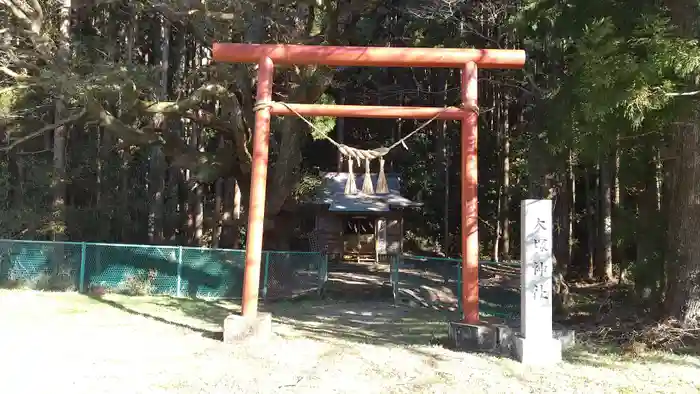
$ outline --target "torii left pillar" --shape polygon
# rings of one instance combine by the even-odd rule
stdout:
[[[258,63],[257,99],[253,147],[250,202],[248,217],[245,272],[242,300],[242,323],[233,321],[239,317],[230,317],[230,327],[240,326],[240,332],[254,330],[262,324],[268,324],[270,318],[268,314],[258,315],[258,302],[267,175],[270,116],[275,115],[287,116],[291,115],[380,118],[428,119],[433,118],[461,121],[462,237],[462,289],[463,322],[473,324],[479,323],[478,302],[478,274],[477,131],[477,68],[523,68],[527,56],[523,50],[426,48],[352,47],[261,44],[237,44],[215,43],[213,47],[213,59],[220,62]],[[271,102],[274,65],[315,65],[338,66],[458,68],[462,71],[462,108],[402,107],[349,105],[283,104]]]

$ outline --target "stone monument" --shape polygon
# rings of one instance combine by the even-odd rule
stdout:
[[[553,235],[552,200],[536,200],[530,199],[522,201],[521,212],[521,319],[520,334],[515,336],[514,341],[515,358],[525,364],[553,364],[562,360],[562,345],[559,339],[555,339],[552,324],[552,282],[553,270],[552,241]]]

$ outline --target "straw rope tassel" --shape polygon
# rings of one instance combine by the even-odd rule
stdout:
[[[384,168],[385,161],[383,157],[379,158],[380,165],[376,189],[376,194],[388,194],[389,190],[387,181]]]
[[[352,157],[348,157],[348,178],[346,183],[344,192],[346,195],[357,194],[357,188],[354,173],[353,174],[354,161]]]
[[[370,168],[370,161],[369,159],[365,159],[365,171],[363,183],[362,188],[362,192],[365,194],[374,194],[374,189],[371,177]]]

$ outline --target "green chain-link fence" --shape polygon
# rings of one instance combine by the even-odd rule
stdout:
[[[239,298],[242,291],[245,251],[186,247],[88,243],[0,240],[0,286],[58,290],[77,290],[81,292],[115,292],[136,295],[165,295],[207,298]],[[327,279],[327,259],[325,255],[311,252],[263,251],[260,288],[261,297],[268,299],[287,298],[321,290]]]
[[[462,314],[461,296],[462,282],[462,259],[416,256],[394,256],[391,261],[391,281],[395,300],[400,302],[411,301],[425,303],[432,307],[449,310],[455,310]],[[488,261],[479,261],[479,306],[480,314],[487,316],[495,316],[510,319],[515,319],[519,316],[520,304],[520,297],[517,286],[519,285],[518,263],[496,263]],[[512,276],[517,278],[514,282]]]

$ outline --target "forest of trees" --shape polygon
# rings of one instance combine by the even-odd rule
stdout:
[[[700,161],[699,107],[700,53],[697,40],[700,11],[695,0],[298,0],[0,0],[0,192],[0,238],[66,240],[240,247],[245,233],[255,81],[254,66],[212,63],[212,42],[288,43],[322,45],[521,48],[529,53],[526,69],[480,72],[479,207],[482,256],[494,260],[517,258],[519,203],[524,197],[554,199],[556,268],[560,280],[587,279],[633,283],[637,297],[690,325],[700,317]],[[427,252],[451,256],[459,254],[459,125],[438,120],[388,157],[387,170],[403,175],[406,196],[426,203],[424,208],[407,216],[408,243]],[[459,105],[459,71],[444,69],[333,68],[309,67],[277,69],[274,99],[288,102],[442,106]],[[343,168],[337,151],[298,119],[286,117],[273,120],[269,183],[265,245],[266,249],[288,249],[304,230],[296,212],[300,201],[318,186],[318,172]],[[417,126],[417,120],[315,119],[318,128],[338,140],[364,149],[390,144]]]

